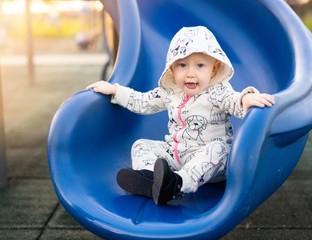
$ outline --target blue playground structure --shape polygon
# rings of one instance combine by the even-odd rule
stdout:
[[[57,195],[67,211],[84,227],[99,236],[106,239],[218,239],[230,231],[280,187],[289,176],[299,160],[305,146],[308,134],[312,126],[312,114],[310,104],[312,100],[312,41],[310,33],[291,9],[281,0],[102,0],[106,9],[113,19],[120,37],[118,56],[110,81],[115,82],[143,91],[156,87],[161,73],[164,67],[167,49],[172,36],[183,26],[205,25],[212,30],[232,62],[236,72],[231,82],[235,89],[240,90],[251,84],[261,91],[274,94],[277,103],[271,108],[252,108],[243,120],[233,119],[235,133],[233,146],[229,158],[227,177],[227,182],[215,184],[207,184],[193,194],[188,194],[184,199],[170,202],[167,206],[156,206],[151,199],[127,194],[117,186],[115,178],[118,169],[131,166],[130,151],[132,143],[139,138],[162,139],[166,133],[167,113],[145,116],[139,116],[111,103],[109,97],[86,90],[72,96],[62,104],[53,119],[48,138],[48,158],[51,176]]]

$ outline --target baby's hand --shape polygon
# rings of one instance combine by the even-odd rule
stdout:
[[[103,94],[106,95],[116,95],[116,86],[113,85],[108,82],[104,81],[98,81],[88,86],[86,89],[93,89],[94,92],[98,92]]]
[[[251,107],[256,106],[262,108],[266,106],[270,107],[275,104],[275,100],[273,96],[269,94],[261,93],[247,93],[249,94],[244,95],[242,99],[243,111],[243,115],[245,115],[249,109]]]

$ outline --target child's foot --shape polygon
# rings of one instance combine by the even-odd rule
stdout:
[[[169,201],[173,199],[176,199],[177,196],[181,195],[182,179],[179,175],[170,170],[170,168],[166,160],[162,159],[158,159],[155,163],[154,170],[154,182],[152,190],[153,199],[156,205],[160,205],[165,204]]]
[[[153,175],[153,172],[148,170],[142,169],[144,170],[134,170],[130,168],[125,168],[127,169],[122,169],[117,173],[117,177],[116,177],[118,185],[124,190],[129,193],[136,195],[139,195],[148,197],[152,198]]]

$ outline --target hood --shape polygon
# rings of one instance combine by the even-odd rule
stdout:
[[[203,53],[208,55],[220,61],[221,65],[216,75],[210,80],[212,85],[222,82],[230,80],[234,73],[234,70],[230,61],[223,50],[222,50],[213,33],[205,27],[201,26],[194,27],[184,27],[177,32],[171,41],[168,51],[166,61],[166,65],[164,70],[161,76],[159,81],[159,85],[167,89],[173,89],[177,88],[173,80],[172,72],[170,68],[173,63],[177,60],[182,59],[194,53]]]

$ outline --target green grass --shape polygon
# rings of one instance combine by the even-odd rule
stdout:
[[[304,23],[308,28],[308,29],[312,30],[312,16],[307,16],[302,19],[302,20]]]

